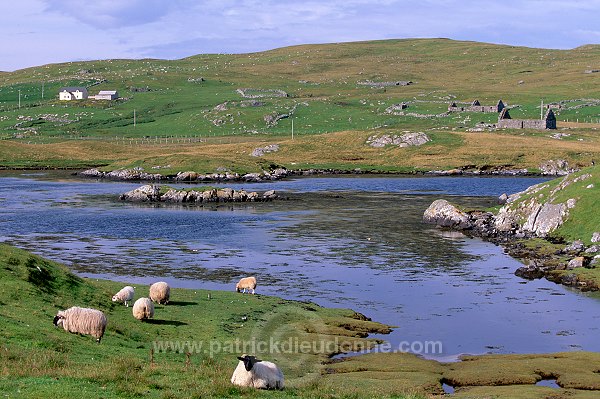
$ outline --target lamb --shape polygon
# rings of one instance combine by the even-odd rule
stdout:
[[[254,356],[244,355],[238,358],[239,362],[231,378],[232,384],[245,387],[251,387],[259,389],[284,389],[284,377],[282,372],[276,364],[268,361],[261,361]]]
[[[126,286],[123,288],[116,294],[112,297],[112,301],[115,302],[119,302],[124,303],[127,308],[129,306],[128,302],[132,301],[134,297],[135,293],[134,288],[130,286]]]
[[[62,326],[64,330],[72,333],[76,333],[95,336],[97,342],[100,343],[105,331],[107,323],[107,319],[103,312],[99,310],[88,308],[83,308],[74,306],[66,310],[60,311],[57,314],[54,318],[53,322],[55,326]]]
[[[149,298],[143,297],[138,299],[137,299],[133,306],[132,310],[134,318],[142,321],[148,319],[152,318],[154,315],[154,304]]]
[[[255,294],[255,289],[257,285],[256,278],[254,277],[246,277],[246,278],[239,279],[241,280],[236,284],[236,291],[246,293],[246,289],[248,292],[252,291],[252,294]]]
[[[149,295],[151,300],[159,304],[166,304],[169,302],[170,294],[170,289],[169,285],[165,282],[156,282],[150,286],[150,293]]]

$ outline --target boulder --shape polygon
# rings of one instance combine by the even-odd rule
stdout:
[[[177,190],[171,189],[168,191],[160,197],[160,200],[166,202],[181,203],[186,201],[188,194],[188,193],[182,190]]]
[[[158,201],[160,198],[160,186],[156,185],[144,185],[121,195],[119,199],[123,200],[137,202],[149,202]]]
[[[557,204],[545,203],[542,205],[536,203],[533,207],[532,211],[522,227],[522,231],[530,232],[539,237],[545,237],[561,225],[567,215],[567,206],[564,204]]]
[[[459,229],[467,229],[471,227],[469,216],[464,212],[460,210],[445,200],[440,199],[433,202],[424,213],[423,220],[425,223],[434,224],[438,226]]]
[[[184,172],[180,172],[176,175],[175,180],[180,181],[193,181],[198,179],[199,175],[198,173],[191,171],[188,171]]]
[[[565,253],[577,253],[581,252],[585,250],[585,245],[582,240],[577,240],[572,243],[563,249],[564,254]]]
[[[263,193],[263,199],[266,200],[271,200],[277,198],[277,196],[274,190],[270,190]]]
[[[585,258],[583,257],[577,257],[570,260],[567,265],[567,269],[570,270],[574,269],[575,268],[580,268],[585,266]]]
[[[591,241],[592,243],[596,243],[600,242],[600,232],[594,232],[592,236]]]

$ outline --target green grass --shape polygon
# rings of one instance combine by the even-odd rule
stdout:
[[[81,165],[93,164],[116,168],[155,156],[166,156],[174,149],[182,167],[194,166],[199,173],[212,172],[214,151],[205,144],[232,145],[217,151],[231,154],[233,146],[245,152],[255,142],[278,143],[291,138],[292,119],[296,141],[289,143],[288,158],[277,162],[286,166],[305,157],[307,167],[319,166],[391,171],[421,170],[462,167],[466,165],[496,166],[509,165],[535,170],[546,157],[561,157],[575,164],[588,165],[600,152],[600,144],[595,131],[600,125],[581,126],[565,132],[572,135],[561,140],[549,139],[547,132],[502,131],[493,135],[519,138],[519,146],[500,146],[494,137],[484,133],[485,146],[475,134],[464,133],[478,122],[494,123],[498,115],[461,112],[435,118],[421,118],[413,115],[441,115],[450,101],[469,102],[478,98],[482,104],[495,104],[500,98],[513,107],[513,117],[536,118],[539,114],[540,101],[574,100],[558,112],[558,121],[596,122],[600,117],[600,104],[578,101],[595,97],[599,74],[584,74],[585,66],[599,63],[600,49],[596,46],[567,50],[549,50],[434,39],[418,39],[296,46],[259,53],[230,55],[200,55],[180,60],[111,60],[57,64],[5,73],[0,76],[0,167],[41,167],[45,164],[77,168]],[[304,144],[322,140],[320,136],[340,134],[348,138],[336,144],[342,152],[370,153],[364,141],[351,141],[354,134],[367,135],[407,130],[447,136],[454,145],[439,141],[436,151],[431,147],[399,151],[390,157],[353,156],[351,161],[332,159],[330,152],[309,148]],[[59,86],[90,84],[101,82],[90,87],[90,94],[106,89],[117,89],[123,99],[111,102],[93,101],[60,102],[56,98]],[[288,97],[269,96],[257,99],[261,106],[248,106],[250,102],[235,91],[239,88],[278,90],[288,92]],[[375,88],[357,84],[366,80],[381,82],[403,80],[414,81],[412,85]],[[260,162],[237,158],[231,164],[235,170],[260,171]],[[264,115],[287,113],[295,107],[294,117],[280,120],[275,126],[266,126]],[[386,114],[386,108],[401,101],[410,104],[403,116]],[[144,140],[154,147],[131,150]],[[103,152],[108,144],[115,146],[108,159]],[[68,152],[60,150],[66,142],[73,150]],[[22,92],[21,105],[18,109],[18,89]],[[171,142],[165,149],[158,138]],[[226,109],[214,108],[226,102]],[[56,121],[48,115],[68,121]],[[41,98],[42,83],[46,94]],[[204,81],[188,81],[202,77]]]

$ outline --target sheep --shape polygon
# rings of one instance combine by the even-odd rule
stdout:
[[[99,310],[88,308],[74,307],[58,312],[53,321],[54,325],[58,327],[62,326],[64,330],[72,333],[76,333],[94,336],[99,344],[105,332],[107,323],[107,319],[103,312]]]
[[[284,389],[284,377],[282,372],[276,364],[268,361],[262,361],[253,356],[245,354],[237,358],[239,362],[231,378],[231,383],[238,386],[249,387],[260,389]]]
[[[154,315],[154,304],[149,298],[143,297],[138,299],[137,299],[133,306],[132,310],[134,318],[142,321],[148,319],[152,318]]]
[[[135,293],[134,288],[130,286],[126,286],[123,288],[116,294],[112,297],[112,301],[115,302],[120,302],[124,303],[127,308],[129,306],[128,302],[132,301],[134,297]]]
[[[149,295],[151,300],[159,304],[166,304],[169,302],[170,294],[170,289],[169,285],[165,282],[156,282],[150,286],[150,293]]]
[[[246,289],[248,292],[253,291],[250,293],[255,294],[255,289],[257,285],[256,278],[254,277],[245,277],[247,278],[243,278],[237,283],[235,288],[237,292],[241,292],[246,293]]]

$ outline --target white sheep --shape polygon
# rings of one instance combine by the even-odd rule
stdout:
[[[124,303],[127,308],[129,306],[128,302],[132,301],[134,297],[135,293],[135,291],[133,287],[129,286],[126,286],[123,288],[111,298],[113,302],[117,302]]]
[[[72,333],[76,333],[94,336],[99,344],[105,332],[107,321],[106,316],[99,310],[88,308],[72,307],[66,310],[58,312],[53,321],[55,326],[62,326],[64,330]]]
[[[150,292],[149,296],[152,301],[161,304],[168,304],[170,297],[170,289],[169,285],[165,282],[156,282],[150,286]]]
[[[134,318],[140,320],[144,320],[148,319],[153,318],[154,314],[154,304],[149,298],[143,297],[138,299],[137,299],[133,306],[132,310]]]
[[[252,291],[253,292],[250,293],[255,294],[255,289],[257,285],[257,282],[255,277],[247,277],[240,279],[235,288],[237,292],[242,292],[244,293]]]
[[[268,361],[262,361],[253,356],[244,354],[243,356],[237,358],[239,362],[231,378],[231,383],[238,386],[249,387],[260,389],[284,389],[284,377],[282,372],[276,364]]]

